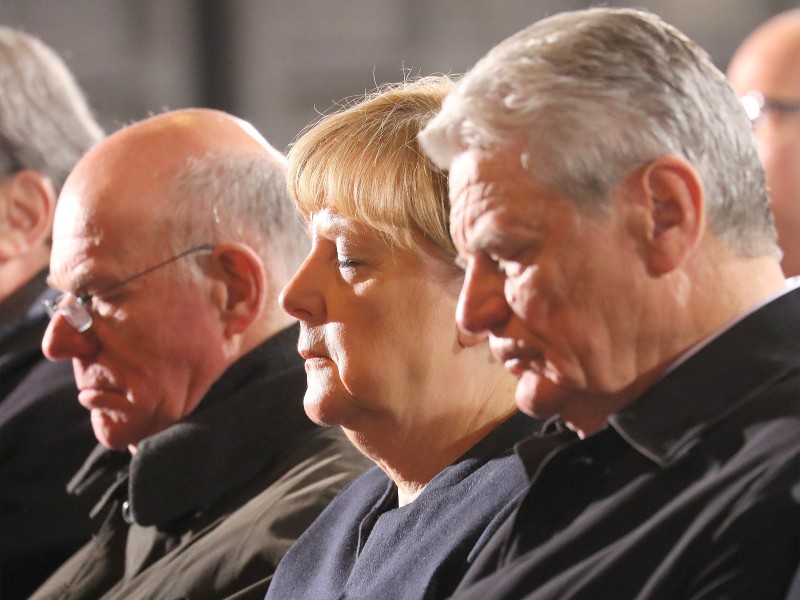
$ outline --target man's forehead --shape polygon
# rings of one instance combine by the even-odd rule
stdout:
[[[146,261],[154,249],[153,237],[141,228],[142,219],[131,217],[104,203],[86,199],[65,189],[66,194],[60,199],[54,223],[50,267],[51,284],[65,291],[75,291],[96,280],[118,276],[126,270],[121,265],[135,269],[140,261]]]
[[[469,151],[458,155],[450,166],[451,220],[466,218],[465,211],[469,212],[473,219],[476,211],[479,213],[498,203],[504,204],[508,200],[521,195],[521,190],[533,184],[522,166],[519,154],[508,151],[497,152],[477,151]]]
[[[71,187],[65,186],[58,200],[55,211],[53,231],[54,241],[58,239],[61,235],[67,234],[72,235],[75,230],[81,230],[90,227],[92,223],[95,210],[93,206],[87,205],[81,198],[80,192]]]
[[[463,152],[456,156],[450,165],[450,183],[451,189],[456,195],[466,192],[468,187],[476,187],[480,189],[493,189],[518,186],[528,176],[522,165],[521,155],[516,151],[509,149],[492,151],[475,149]]]
[[[48,282],[52,287],[65,291],[77,291],[86,285],[97,270],[96,266],[97,256],[96,251],[100,243],[98,239],[89,235],[84,231],[62,231],[58,237],[54,237],[50,261],[50,273],[48,277]]]

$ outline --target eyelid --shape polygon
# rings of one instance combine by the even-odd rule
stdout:
[[[364,263],[358,259],[351,256],[342,254],[337,252],[336,260],[339,267],[352,267],[360,265]]]

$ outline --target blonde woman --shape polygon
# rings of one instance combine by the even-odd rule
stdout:
[[[289,153],[289,192],[309,226],[313,249],[282,293],[282,308],[300,321],[299,353],[305,358],[308,386],[304,401],[306,414],[317,423],[341,427],[353,444],[377,464],[340,494],[290,550],[276,572],[267,598],[429,598],[449,596],[487,537],[513,508],[528,479],[511,449],[515,443],[535,432],[536,422],[518,413],[513,399],[516,380],[491,358],[486,338],[458,332],[455,323],[456,300],[463,278],[448,231],[449,206],[446,175],[427,162],[417,146],[416,134],[436,113],[453,82],[447,77],[431,77],[386,87],[359,102],[322,119],[299,139]]]

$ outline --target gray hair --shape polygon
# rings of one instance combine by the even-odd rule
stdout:
[[[465,77],[445,102],[442,110],[421,135],[422,148],[441,166],[446,168],[455,155],[469,148],[494,149],[522,147],[520,160],[530,174],[551,189],[568,197],[587,213],[602,214],[607,208],[609,192],[635,169],[665,154],[681,155],[697,169],[705,189],[708,222],[712,232],[743,256],[780,255],[769,200],[750,124],[734,92],[703,49],[654,14],[632,9],[595,8],[559,14],[536,23],[498,44]]]
[[[103,131],[94,118],[81,89],[63,61],[52,49],[35,37],[9,27],[0,27],[0,176],[6,176],[25,168],[35,170],[48,177],[58,193],[70,171],[89,148],[103,137]]]
[[[175,254],[195,246],[235,241],[247,244],[257,253],[279,285],[283,285],[300,265],[307,255],[309,242],[305,226],[289,198],[286,189],[286,163],[273,157],[250,151],[212,150],[198,156],[191,156],[184,160],[171,180],[168,196],[172,204],[167,225],[169,245]]]

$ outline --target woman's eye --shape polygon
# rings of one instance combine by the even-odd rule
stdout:
[[[342,269],[349,268],[353,268],[359,266],[360,262],[353,258],[345,256],[337,256],[337,264],[338,268]]]

